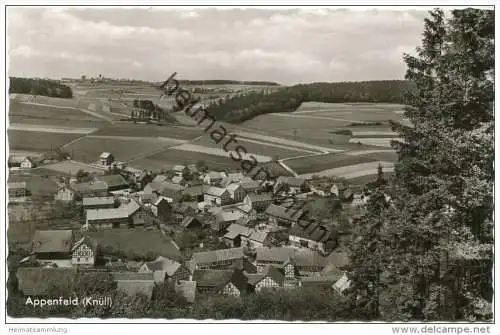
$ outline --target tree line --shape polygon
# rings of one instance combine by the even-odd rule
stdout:
[[[21,78],[17,77],[10,77],[9,93],[27,94],[61,98],[73,98],[73,93],[70,87],[62,84],[56,81],[44,79]]]
[[[404,55],[407,66],[406,79],[412,82],[415,88],[404,97],[408,107],[405,113],[414,127],[393,123],[393,127],[404,141],[392,141],[399,157],[395,167],[395,176],[389,185],[380,173],[377,182],[369,184],[372,190],[367,212],[357,223],[351,258],[353,289],[352,294],[356,296],[356,304],[374,319],[396,320],[467,321],[492,320],[492,291],[493,237],[491,231],[493,216],[494,151],[493,147],[494,121],[493,105],[494,89],[492,73],[494,69],[494,11],[470,9],[452,10],[450,19],[446,19],[443,10],[435,9],[425,21],[423,39],[416,56]]]
[[[301,84],[289,87],[284,87],[274,92],[255,92],[236,95],[227,99],[221,99],[211,102],[207,110],[213,117],[230,122],[239,123],[262,114],[273,113],[293,112],[304,102],[312,101],[330,103],[362,102],[371,103],[403,103],[404,93],[410,89],[410,82],[401,80],[383,81],[347,82]]]

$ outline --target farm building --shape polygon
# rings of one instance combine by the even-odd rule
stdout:
[[[231,269],[233,270],[195,270],[193,274],[193,279],[196,283],[197,293],[207,293],[229,295],[239,297],[247,294],[248,280],[241,270]]]
[[[86,197],[82,199],[82,203],[84,210],[91,209],[115,208],[115,198],[111,196],[112,197]]]
[[[111,166],[114,161],[115,161],[114,157],[111,153],[107,152],[103,152],[99,157],[99,164],[105,166]]]
[[[289,240],[291,245],[298,247],[304,247],[313,250],[317,250],[325,254],[331,252],[337,245],[335,232],[331,228],[307,221],[300,221],[289,230]]]
[[[172,203],[172,199],[161,196],[157,198],[157,200],[151,205],[151,209],[153,213],[156,217],[161,217],[165,218],[170,216],[172,212],[172,208],[171,203]]]
[[[284,207],[272,204],[265,210],[265,214],[269,216],[270,222],[283,226],[289,227],[290,226],[297,223],[304,213],[301,209],[289,208]]]
[[[183,186],[166,181],[161,182],[157,182],[153,181],[145,186],[143,191],[145,195],[148,194],[153,194],[157,196],[163,196],[171,198],[175,201],[179,201],[182,197],[182,193],[185,188]]]
[[[93,267],[101,255],[99,253],[99,247],[98,243],[94,239],[84,236],[72,246],[71,250],[72,254],[72,265],[82,267]]]
[[[203,181],[204,183],[209,185],[216,186],[220,185],[222,181],[226,176],[227,175],[223,172],[221,172],[211,171],[204,176]]]
[[[221,270],[228,269],[234,266],[240,264],[241,266],[244,256],[242,248],[231,248],[229,249],[224,249],[194,253],[192,256],[191,262],[192,270],[206,270],[210,269],[215,270]]]
[[[212,186],[205,191],[204,197],[204,201],[206,206],[222,206],[231,203],[231,198],[230,194],[226,189],[217,187],[216,186]]]
[[[230,247],[240,247],[245,240],[247,239],[251,232],[249,228],[233,223],[227,229],[228,232],[224,235],[223,239],[224,243]]]
[[[239,219],[245,215],[241,212],[237,210],[233,210],[229,211],[222,210],[211,217],[210,222],[211,228],[216,231],[220,231],[225,229],[230,225],[234,223]]]
[[[282,268],[280,268],[268,265],[260,272],[253,274],[246,274],[248,279],[248,283],[251,289],[252,290],[257,293],[265,292],[267,290],[275,290],[280,288],[284,286],[285,278],[284,272]]]
[[[10,156],[8,160],[8,167],[12,169],[30,169],[36,167],[36,164],[34,159],[30,157],[26,156]]]
[[[248,205],[249,205],[255,210],[258,212],[262,212],[272,204],[273,198],[272,200],[272,195],[269,193],[262,193],[258,194],[254,193],[250,193],[244,198],[243,202]]]
[[[171,260],[162,256],[158,256],[155,260],[150,262],[144,262],[137,272],[141,273],[148,272],[152,272],[156,283],[160,283],[166,281],[172,281],[176,283],[180,280],[189,280],[191,273],[185,266],[174,260]]]
[[[233,202],[238,203],[238,202],[242,202],[245,196],[246,196],[246,192],[239,183],[230,183],[226,188],[227,192],[228,191]]]
[[[181,223],[181,227],[185,229],[201,229],[203,226],[203,222],[199,219],[195,217],[190,216],[186,216],[182,221]]]
[[[122,205],[117,208],[95,209],[87,210],[85,228],[88,229],[105,229],[125,227],[131,227],[145,224],[147,214],[145,212],[134,200],[130,200],[130,202]]]
[[[70,184],[71,189],[75,192],[76,199],[82,199],[85,197],[103,197],[108,196],[109,192],[108,191],[108,187],[106,183],[102,181],[92,181],[80,183]]]
[[[108,192],[117,191],[126,189],[130,188],[129,182],[119,174],[115,174],[113,175],[103,175],[98,177],[97,180],[103,182],[107,185],[107,188]]]
[[[76,196],[76,193],[69,186],[69,185],[64,184],[60,184],[58,188],[57,192],[55,196],[55,200],[61,201],[65,201],[66,202],[75,200]]]
[[[50,263],[55,264],[59,267],[71,267],[73,238],[73,234],[72,230],[37,230],[34,235],[32,251],[33,254],[37,260],[43,263]]]
[[[282,176],[280,176],[276,181],[273,188],[273,191],[275,194],[283,192],[286,192],[290,194],[297,194],[302,193],[307,191],[307,184],[306,179],[302,178]]]
[[[184,196],[188,196],[194,201],[200,202],[204,200],[204,195],[205,191],[211,186],[205,185],[192,185],[194,186],[189,186],[183,190],[183,194]]]
[[[23,197],[28,196],[29,192],[27,188],[27,183],[25,182],[9,182],[7,186],[8,186],[8,194],[10,198]]]
[[[256,181],[250,180],[251,181],[241,182],[241,185],[243,189],[244,189],[246,193],[255,193],[260,191],[262,187],[261,183]]]

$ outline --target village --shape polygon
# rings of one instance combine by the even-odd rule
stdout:
[[[57,192],[51,195],[53,203],[71,206],[72,211],[79,214],[78,223],[59,224],[56,229],[32,229],[28,255],[20,260],[16,275],[19,289],[25,296],[43,296],[49,294],[51,285],[68,274],[100,271],[111,273],[118,289],[132,296],[138,294],[151,298],[155,286],[169,281],[174,287],[176,292],[190,302],[195,302],[199,294],[231,295],[237,297],[260,293],[266,290],[287,290],[318,286],[329,288],[330,293],[342,296],[349,287],[349,228],[363,211],[369,196],[365,190],[351,188],[341,181],[333,182],[329,179],[321,178],[306,179],[297,177],[280,176],[272,180],[255,180],[239,171],[210,171],[201,163],[175,166],[171,169],[155,172],[137,169],[115,161],[113,153],[103,152],[96,160],[96,164],[103,168],[104,173],[89,173],[82,170],[74,176],[59,176]],[[133,245],[135,237],[147,232],[169,243],[144,256],[127,257],[126,252],[118,247],[111,249],[104,245],[109,232],[126,232],[127,243]],[[37,200],[30,200],[30,191],[25,182],[12,182],[8,184],[10,216],[18,207]],[[37,165],[28,157],[13,157],[9,158],[9,168],[16,172],[33,170]],[[11,216],[10,224],[15,225],[15,220]]]

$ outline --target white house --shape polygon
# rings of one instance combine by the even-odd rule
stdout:
[[[246,195],[246,193],[241,184],[237,183],[232,183],[227,186],[226,189],[229,193],[234,203],[242,202],[244,198]]]
[[[96,241],[86,236],[84,236],[72,246],[72,259],[71,261],[73,266],[89,267],[93,267],[97,258],[98,245]]]
[[[107,152],[102,152],[99,158],[99,164],[105,166],[111,166],[111,165],[114,161],[115,160],[113,155],[111,153]]]
[[[221,172],[211,171],[204,176],[203,181],[205,184],[214,185],[219,185],[222,181],[227,175],[223,172]]]
[[[206,206],[222,206],[230,203],[231,201],[231,196],[229,192],[225,189],[213,186],[207,189],[204,194],[204,202]]]

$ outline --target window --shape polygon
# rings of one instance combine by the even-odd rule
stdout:
[[[77,258],[77,262],[80,262],[80,258]]]
[[[87,257],[86,256],[85,261],[88,261],[90,259]]]

